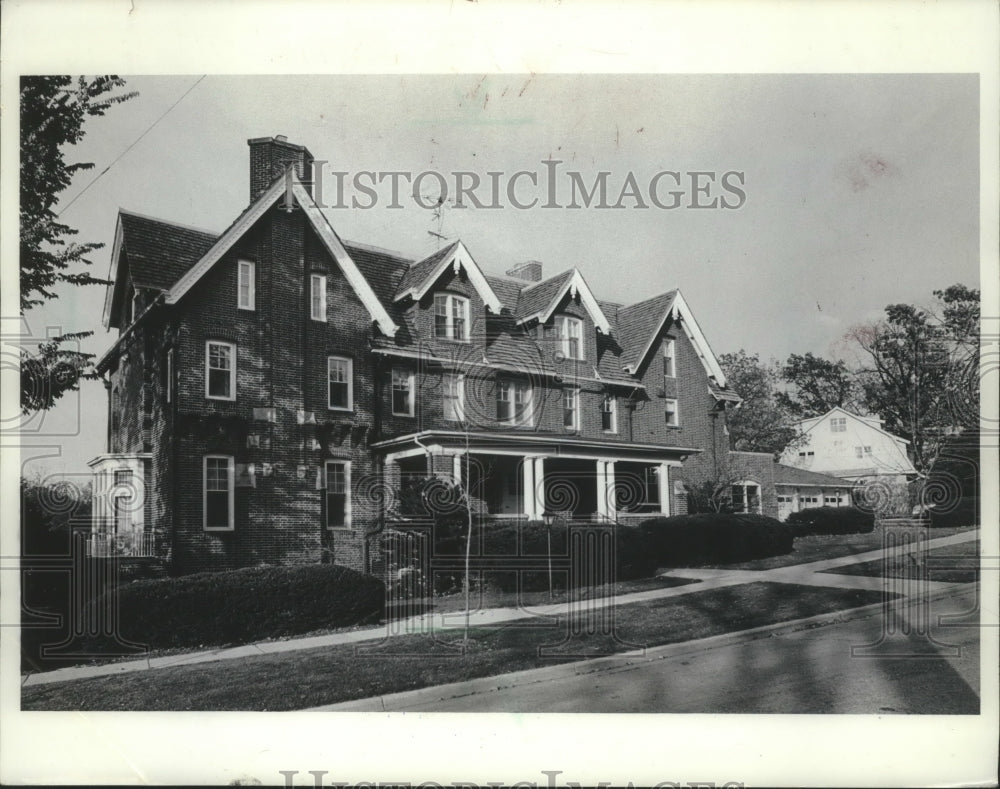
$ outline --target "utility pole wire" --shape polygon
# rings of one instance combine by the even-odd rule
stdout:
[[[57,219],[67,210],[105,174],[133,148],[181,102],[207,75],[201,75],[196,81],[133,142],[95,177],[64,207],[56,215]]]

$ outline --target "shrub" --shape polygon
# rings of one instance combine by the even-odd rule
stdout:
[[[650,559],[660,566],[687,566],[709,563],[729,563],[788,553],[793,549],[793,535],[791,527],[766,516],[738,514],[704,513],[700,514],[654,518],[644,522],[638,528],[643,534]]]
[[[267,638],[294,635],[325,628],[342,627],[376,620],[382,615],[384,604],[384,585],[380,580],[340,566],[319,564],[285,567],[258,567],[218,573],[205,573],[174,578],[137,581],[118,587],[116,600],[105,595],[94,600],[90,606],[117,606],[119,613],[119,632],[124,639],[157,648],[206,646],[250,642]]]
[[[826,535],[839,534],[870,533],[875,527],[875,513],[855,507],[815,507],[804,509],[789,515],[785,522],[792,527],[796,536],[820,534]]]

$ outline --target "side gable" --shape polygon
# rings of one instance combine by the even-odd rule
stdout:
[[[165,295],[166,304],[174,304],[188,292],[235,244],[284,195],[289,184],[295,201],[302,209],[320,238],[382,332],[388,336],[393,336],[398,328],[326,219],[293,170],[278,179],[240,215],[207,252]]]
[[[494,314],[501,314],[502,304],[478,265],[474,260],[463,243],[459,240],[414,264],[403,278],[394,301],[398,302],[408,298],[417,301],[423,298],[446,271],[449,267],[453,267],[456,274],[463,270],[489,310]]]
[[[884,435],[903,445],[908,445],[910,441],[890,433],[881,427],[873,423],[873,418],[866,418],[852,413],[840,407],[836,406],[829,411],[817,417],[813,417],[799,422],[800,429],[803,434],[807,434],[821,424],[826,424],[833,415],[841,415],[850,419],[861,427]]]
[[[519,322],[520,326],[535,320],[541,323],[547,322],[568,293],[574,299],[579,296],[581,303],[587,311],[599,332],[610,335],[611,326],[607,318],[579,270],[573,269],[549,280],[532,285],[522,290],[518,305]]]
[[[119,208],[109,278],[112,283],[106,290],[103,317],[104,328],[111,328],[125,288],[125,278],[122,269],[127,267],[127,276],[135,287],[161,292],[166,291],[206,254],[217,239],[217,233],[156,219]]]
[[[726,387],[726,379],[716,357],[682,295],[679,290],[667,293],[620,311],[620,320],[623,325],[623,345],[627,343],[624,369],[634,376],[650,352],[669,319],[678,322],[695,349],[709,377],[720,387]]]

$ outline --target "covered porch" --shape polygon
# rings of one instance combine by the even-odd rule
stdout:
[[[498,520],[516,519],[539,520],[548,514],[574,521],[608,522],[638,521],[656,515],[670,515],[673,511],[673,471],[692,450],[648,445],[589,442],[574,438],[548,437],[534,434],[525,436],[470,434],[467,442],[464,434],[438,431],[382,442],[387,482],[403,491],[435,478],[455,485],[468,496],[474,511],[483,518]]]

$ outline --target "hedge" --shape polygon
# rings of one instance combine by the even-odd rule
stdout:
[[[173,578],[136,581],[119,587],[115,598],[106,594],[91,601],[90,606],[116,606],[119,612],[119,632],[124,639],[154,648],[189,647],[247,643],[268,638],[300,634],[320,629],[351,626],[360,623],[378,621],[384,610],[384,586],[382,581],[341,566],[316,564],[284,567],[257,567],[224,572],[204,573]]]
[[[638,526],[651,560],[661,567],[676,567],[712,563],[726,563],[742,561],[788,553],[793,550],[793,532],[791,527],[767,516],[743,514],[703,513],[699,514],[654,518],[643,522]]]
[[[807,508],[790,514],[785,521],[793,528],[795,536],[869,533],[873,531],[875,523],[875,516],[873,512],[850,506],[848,507],[821,507]]]

